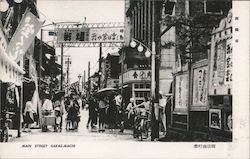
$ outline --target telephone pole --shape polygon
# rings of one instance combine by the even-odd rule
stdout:
[[[101,70],[102,56],[102,43],[100,43],[100,47],[99,56],[99,65],[98,78],[98,89],[101,89]]]
[[[86,80],[85,82],[86,77],[86,73],[84,69],[83,82],[83,91],[85,94],[85,88]]]
[[[90,60],[88,63],[88,100],[90,96],[91,86],[91,85],[90,81],[91,83],[90,78]]]

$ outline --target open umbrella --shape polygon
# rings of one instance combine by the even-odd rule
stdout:
[[[116,91],[119,91],[115,88],[104,88],[102,89],[101,89],[94,94],[95,97],[99,98],[103,98],[109,96],[120,94]]]

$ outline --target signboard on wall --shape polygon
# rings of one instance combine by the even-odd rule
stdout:
[[[187,109],[188,105],[188,91],[189,91],[188,87],[189,87],[188,83],[189,79],[188,78],[188,74],[181,74],[183,75],[179,75],[175,77],[175,108],[178,109]]]
[[[102,43],[111,43],[109,42],[117,43],[124,42],[124,27],[96,27],[98,28],[92,27],[86,27],[84,28],[58,28],[57,41],[57,43]]]
[[[133,81],[150,81],[151,79],[151,70],[131,70],[129,71],[124,73],[123,78],[123,82],[125,83]]]
[[[226,52],[225,67],[225,79],[224,81],[225,85],[230,85],[232,81],[232,39],[228,39],[226,43]]]
[[[207,97],[208,93],[208,66],[202,66],[204,67],[195,68],[193,71],[193,83],[192,106],[207,106],[208,101]]]
[[[232,83],[232,25],[230,19],[231,21],[230,15],[229,17],[225,19],[225,18],[221,20],[220,27],[214,29],[212,35],[211,46],[210,61],[209,68],[210,66],[209,79],[209,95],[231,95]]]

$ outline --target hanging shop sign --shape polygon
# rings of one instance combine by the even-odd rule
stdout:
[[[208,65],[197,68],[194,68],[193,71],[193,82],[192,99],[192,107],[203,106],[207,106],[208,102],[207,96],[208,96]]]
[[[8,46],[7,47],[6,51],[11,59],[12,59],[17,62],[18,62],[28,49],[42,25],[42,22],[39,21],[36,16],[34,16],[30,11],[26,11],[24,15],[17,28]]]
[[[209,95],[224,95],[231,94],[232,80],[232,31],[231,16],[227,16],[229,17],[222,19],[219,27],[213,30],[211,44],[211,49],[210,60],[209,85]],[[231,12],[230,10],[229,15]]]
[[[210,128],[221,129],[221,109],[210,109],[209,112],[209,126]]]
[[[87,27],[85,28],[58,28],[57,33],[58,31],[57,38],[57,43],[107,43],[111,42],[116,43],[124,42],[124,27],[110,27],[104,28],[100,27],[96,28]]]
[[[133,81],[150,81],[151,79],[151,70],[131,70],[129,71],[124,73],[123,76],[123,82],[125,83]]]
[[[188,105],[188,89],[189,91],[188,86],[189,88],[188,80],[189,82],[188,78],[188,74],[186,72],[185,74],[177,75],[175,78],[175,107],[176,111],[178,109],[187,109]]]

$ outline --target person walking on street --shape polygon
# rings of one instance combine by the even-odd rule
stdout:
[[[99,115],[99,131],[105,131],[104,127],[106,115],[106,102],[105,104],[104,100],[99,100],[99,107],[98,111]]]
[[[42,115],[45,116],[51,115],[53,112],[53,106],[52,102],[51,98],[52,100],[52,95],[51,95],[47,92],[45,96],[44,102],[43,103],[41,111],[42,109]],[[42,127],[45,131],[48,130],[47,125],[43,125],[45,124],[43,123]]]
[[[112,132],[115,128],[116,118],[117,110],[115,102],[114,97],[109,97],[109,106],[107,111],[108,123],[110,129]]]
[[[90,124],[92,129],[94,129],[96,127],[97,121],[97,111],[98,105],[97,107],[96,99],[94,97],[90,97],[89,102],[89,109],[88,107],[89,111],[89,118],[87,124],[86,128],[87,127],[88,129],[89,125]]]
[[[134,109],[135,103],[134,98],[130,98],[130,103],[127,105],[126,109],[127,115],[127,120],[126,125],[131,128],[132,126],[133,128],[134,122],[135,113]]]
[[[117,120],[116,122],[117,126],[121,127],[120,128],[120,132],[123,132],[124,128],[123,114],[122,105],[122,97],[119,93],[119,95],[115,96],[115,102],[117,111],[117,115],[116,120]]]
[[[73,130],[77,130],[78,128],[78,124],[80,120],[80,115],[79,117],[80,112],[78,111],[80,111],[80,107],[78,102],[76,98],[76,96],[77,95],[73,94],[71,96],[71,104],[70,111],[71,115],[72,127]]]
[[[24,114],[24,123],[23,132],[28,132],[32,131],[30,129],[30,125],[34,122],[33,118],[33,114],[32,103],[31,101],[27,101],[25,105]],[[26,129],[27,127],[27,131]]]
[[[167,127],[166,124],[166,111],[167,99],[160,90],[159,95],[160,93],[159,100],[159,116],[161,121],[163,125],[164,133],[165,136],[166,134]]]

